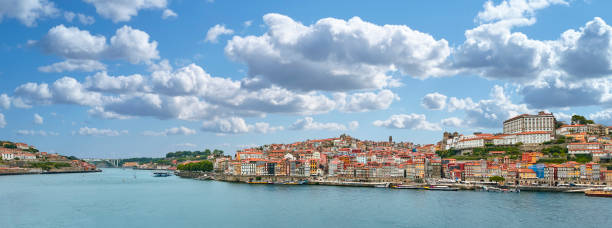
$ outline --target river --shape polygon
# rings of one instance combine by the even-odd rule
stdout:
[[[255,185],[186,179],[175,177],[152,177],[152,171],[121,169],[105,169],[101,173],[0,176],[0,227],[243,227],[458,227],[612,227],[612,198],[588,198],[581,194],[553,193],[495,193],[466,191],[448,192],[350,187]]]

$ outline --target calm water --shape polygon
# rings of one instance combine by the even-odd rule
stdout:
[[[528,193],[492,193],[463,191],[455,192],[446,192],[319,186],[288,186],[252,185],[184,179],[176,177],[154,178],[151,171],[106,169],[101,173],[79,174],[6,176],[0,176],[0,227],[207,227],[438,227],[612,227],[612,198],[587,198],[580,194]]]

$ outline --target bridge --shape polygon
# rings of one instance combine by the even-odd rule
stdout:
[[[110,164],[112,167],[116,168],[120,167],[120,161],[123,159],[113,159],[95,158],[87,158],[82,160],[92,163],[99,163],[101,162]]]

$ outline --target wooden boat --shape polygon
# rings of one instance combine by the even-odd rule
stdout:
[[[587,196],[594,197],[612,197],[612,189],[608,188],[604,189],[596,190],[589,190],[585,191],[585,195]]]

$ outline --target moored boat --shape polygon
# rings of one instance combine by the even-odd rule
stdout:
[[[606,189],[593,190],[589,190],[585,191],[585,195],[587,196],[594,197],[612,197],[612,188],[604,188]]]
[[[425,187],[424,188],[428,190],[445,191],[456,191],[459,189],[457,188],[441,185],[434,185]]]
[[[152,174],[155,176],[153,177],[167,177],[172,175],[171,173],[167,172],[156,172]]]

